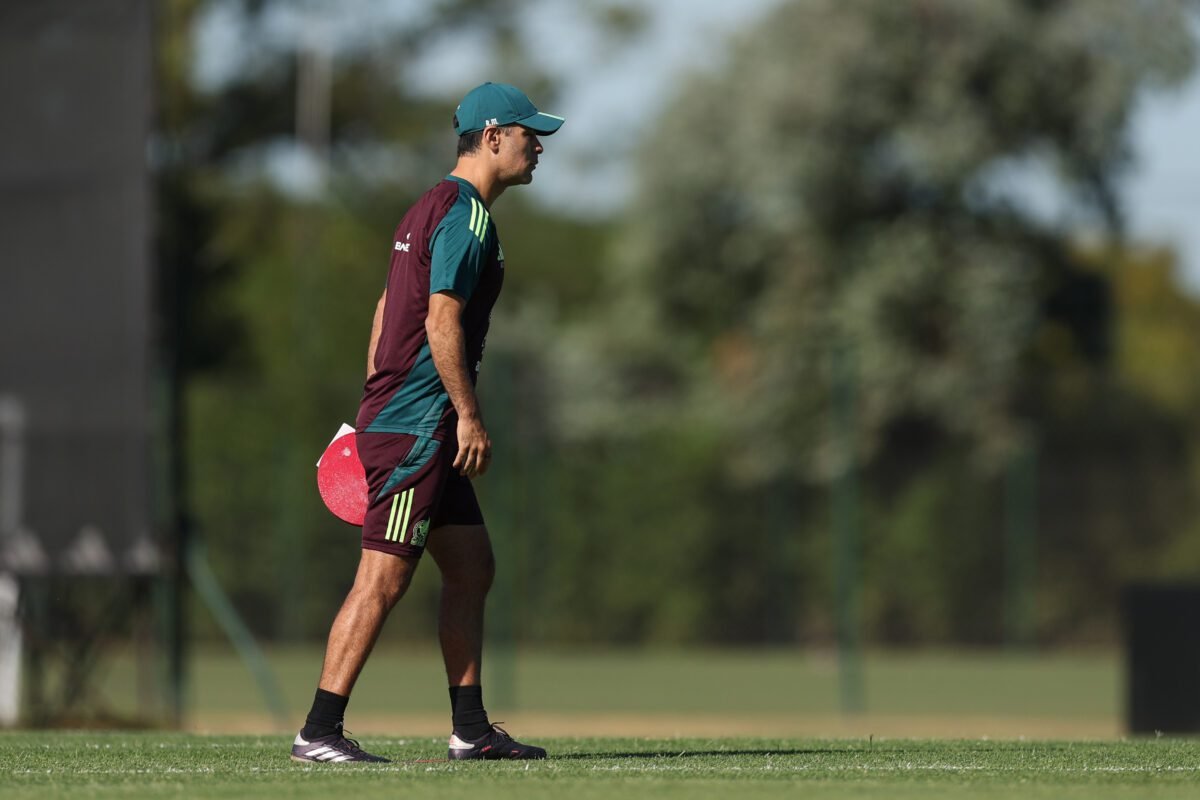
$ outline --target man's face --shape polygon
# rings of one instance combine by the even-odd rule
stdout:
[[[498,170],[501,181],[506,185],[531,184],[533,171],[536,167],[539,155],[544,151],[535,133],[517,124],[503,129],[500,144]]]

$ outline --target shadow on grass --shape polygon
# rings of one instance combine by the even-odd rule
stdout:
[[[643,751],[556,754],[551,756],[551,760],[596,760],[619,759],[663,759],[705,757],[755,756],[786,756],[819,755],[826,756],[842,754],[849,755],[860,755],[865,752],[869,752],[869,748],[847,749],[755,749]],[[902,752],[893,750],[889,752]]]
[[[898,747],[876,743],[850,747],[826,748],[770,748],[709,750],[668,750],[662,749],[641,751],[568,753],[550,755],[555,760],[658,759],[739,756],[819,756],[830,757],[843,756],[860,758],[864,755],[873,754],[885,757],[921,752],[925,748]],[[969,753],[996,752],[1008,749],[1033,747],[1040,750],[1062,750],[1071,748],[1071,743],[1009,743],[979,742],[960,745],[956,751]]]

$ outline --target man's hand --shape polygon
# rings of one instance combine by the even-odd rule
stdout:
[[[458,452],[452,466],[463,476],[471,478],[484,474],[490,465],[491,455],[491,443],[481,419],[477,417],[459,418],[457,427]]]

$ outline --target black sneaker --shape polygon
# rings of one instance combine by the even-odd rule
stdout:
[[[340,726],[334,733],[306,741],[301,734],[297,734],[291,752],[291,759],[298,762],[309,763],[381,762],[390,763],[388,759],[368,753],[361,749],[357,741],[344,737],[344,732]]]
[[[462,739],[453,733],[449,740],[448,759],[453,760],[481,759],[486,760],[517,759],[544,759],[548,756],[543,748],[524,744],[516,741],[505,731],[497,725],[493,724],[490,731],[478,739],[472,741]]]

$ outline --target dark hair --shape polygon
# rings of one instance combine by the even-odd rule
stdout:
[[[482,144],[483,130],[462,134],[459,138],[457,148],[457,155],[460,156],[472,154],[478,150]]]

